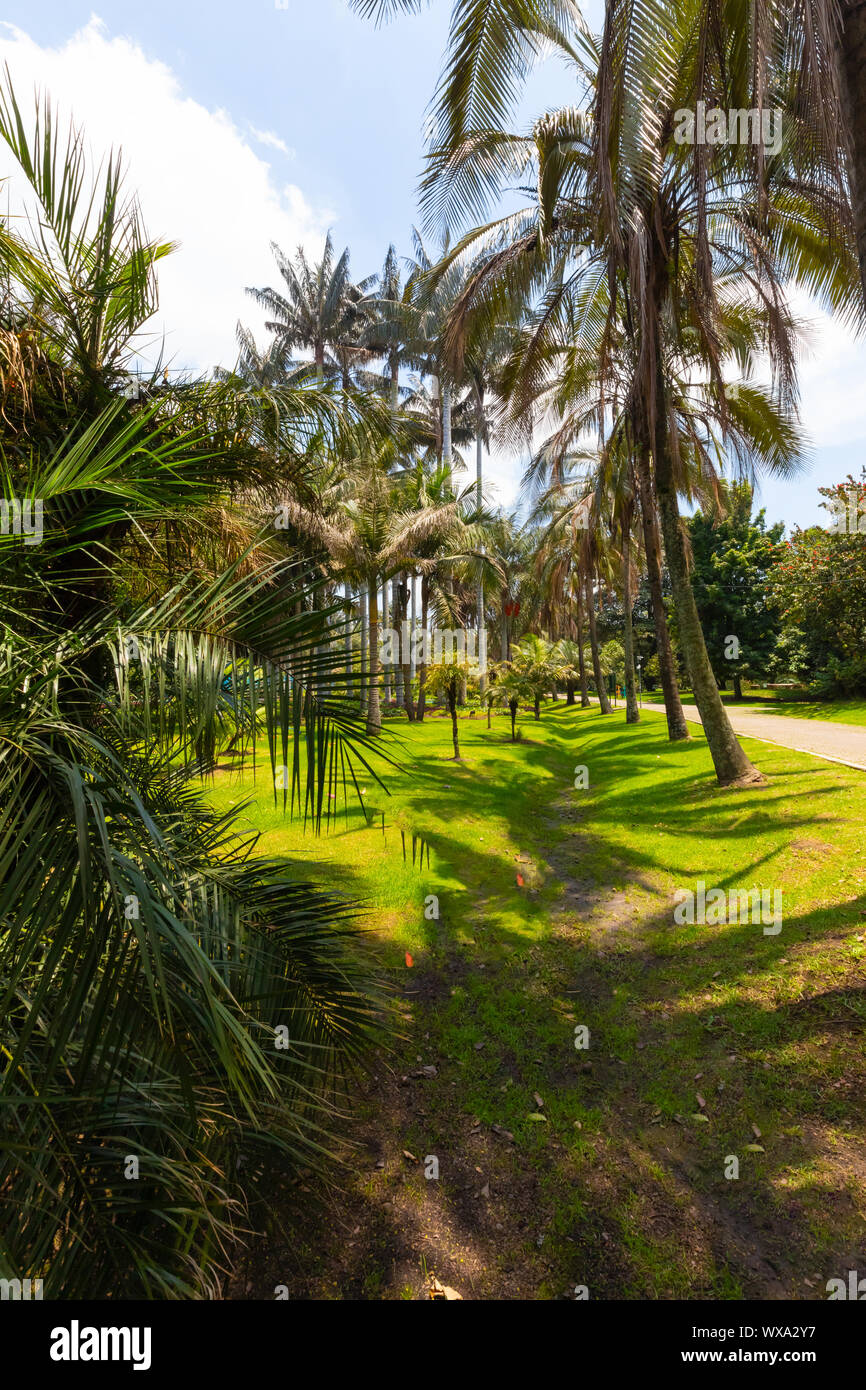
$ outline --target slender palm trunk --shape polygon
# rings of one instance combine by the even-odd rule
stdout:
[[[537,693],[534,698],[534,716],[536,721],[540,721],[540,697]]]
[[[450,465],[452,458],[452,394],[450,384],[445,383],[442,388],[442,447],[443,461]]]
[[[426,708],[426,696],[425,685],[427,670],[427,633],[429,602],[429,577],[424,573],[421,582],[421,624],[422,638],[421,659],[419,663],[419,695],[416,713],[416,722],[423,722]]]
[[[381,615],[383,632],[387,632],[390,626],[388,581],[384,580],[381,592],[382,598]],[[390,699],[391,682],[390,677],[390,669],[387,664],[383,670],[383,677],[382,688],[384,700],[387,706]],[[378,664],[378,650],[377,653],[377,673],[380,668]]]
[[[410,624],[408,620],[410,587],[405,583],[407,577],[404,573],[401,577],[401,620],[400,624],[402,691],[403,702],[409,722],[415,722],[415,709],[413,697],[411,659],[412,642],[414,633],[414,623]],[[412,584],[413,607],[414,605],[414,584]],[[408,641],[403,640],[408,636]]]
[[[365,585],[360,588],[360,689],[361,701],[360,712],[362,717],[366,719],[369,702],[368,642],[369,630],[368,587]]]
[[[450,712],[452,725],[452,738],[454,750],[454,760],[460,760],[460,754],[457,709],[457,678],[452,676],[448,688],[448,707]]]
[[[392,614],[392,622],[393,628],[397,635],[398,645],[394,670],[394,697],[399,708],[403,701],[402,635],[402,626],[404,614],[402,598],[402,589],[401,576],[397,575],[392,578],[391,586]]]
[[[582,616],[582,598],[579,591],[578,596],[576,617],[578,652],[579,672],[581,695],[581,708],[588,708],[591,703],[589,695],[587,674],[584,649],[584,638]]]
[[[346,690],[347,698],[351,699],[353,691],[353,641],[352,630],[353,616],[352,593],[351,586],[347,583],[345,587],[345,595],[347,611],[346,617],[347,627],[345,635],[346,679]]]
[[[841,29],[837,43],[837,59],[840,89],[845,113],[849,146],[848,169],[851,187],[851,196],[863,293],[866,302],[866,87],[863,82],[866,71],[866,7],[861,0],[840,0]]]
[[[631,529],[634,507],[633,498],[625,505],[622,520],[623,583],[624,629],[625,673],[626,699],[626,722],[631,724],[640,722],[640,712],[638,703],[634,657],[633,612],[634,599],[632,581],[631,544]]]
[[[518,711],[518,699],[511,699],[509,702],[509,710],[511,718],[511,741],[516,743],[516,719]]]
[[[566,704],[569,706],[574,706],[576,702],[575,699],[576,684],[574,680],[568,680],[566,683]]]
[[[687,740],[690,736],[681,701],[665,611],[662,584],[661,551],[656,505],[652,484],[650,451],[645,446],[639,450],[636,462],[636,475],[644,535],[644,543],[661,681],[670,741]]]
[[[379,672],[379,619],[378,590],[374,576],[369,588],[369,654],[370,676],[368,690],[367,713],[367,734],[378,735],[381,731],[381,715],[378,680]]]
[[[598,646],[595,610],[595,598],[593,592],[593,576],[588,573],[585,583],[586,602],[592,659],[595,682],[600,706],[601,714],[611,714],[612,710],[605,687],[601,670]]]
[[[483,500],[483,444],[484,422],[483,388],[476,385],[477,422],[476,427],[476,507],[480,516]],[[484,593],[483,576],[479,576],[477,588],[477,622],[479,649],[479,655],[481,650],[481,634],[484,629],[485,620],[484,611]],[[487,683],[486,672],[481,671],[479,675],[479,690],[482,697],[486,691]]]
[[[691,584],[685,544],[680,521],[676,488],[669,454],[666,445],[666,427],[664,411],[664,381],[660,371],[657,387],[659,404],[656,429],[656,485],[666,554],[676,608],[680,641],[686,658],[695,698],[720,785],[753,784],[765,780],[743,752],[728,718],[710,663]]]

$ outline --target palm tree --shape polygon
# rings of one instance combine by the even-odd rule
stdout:
[[[399,490],[382,457],[354,461],[351,488],[339,486],[330,505],[325,498],[324,510],[315,510],[291,499],[285,506],[288,523],[327,555],[336,573],[352,584],[364,586],[369,597],[368,634],[370,667],[368,684],[367,733],[375,736],[382,730],[378,680],[381,670],[379,656],[380,621],[378,588],[417,560],[425,545],[443,538],[455,529],[459,519],[459,498],[417,508],[402,508]]]
[[[528,633],[517,643],[510,665],[511,670],[524,679],[533,703],[535,719],[540,720],[540,704],[549,691],[555,691],[557,683],[569,678],[573,671],[567,660],[562,642],[552,643],[543,635]]]
[[[457,709],[458,701],[461,685],[465,685],[471,674],[467,661],[461,662],[456,654],[452,654],[450,661],[431,664],[425,674],[424,687],[425,693],[435,697],[444,694],[451,719],[454,761],[461,761]]]
[[[370,356],[364,344],[365,319],[364,298],[369,285],[355,286],[351,281],[348,248],[335,262],[332,235],[328,232],[322,257],[317,264],[310,265],[303,249],[299,248],[293,263],[274,242],[272,250],[285,287],[283,292],[268,288],[248,288],[247,293],[270,315],[265,326],[274,333],[281,349],[287,353],[298,348],[312,352],[318,383],[322,384],[327,377],[339,379],[346,390],[350,387],[353,371]]]

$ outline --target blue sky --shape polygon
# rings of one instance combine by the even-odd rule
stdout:
[[[219,0],[205,5],[184,0],[149,0],[146,5],[130,5],[127,0],[102,0],[95,5],[84,0],[6,0],[2,15],[43,45],[57,45],[97,13],[111,34],[132,37],[150,58],[169,64],[190,96],[211,109],[226,109],[238,123],[274,133],[289,146],[291,157],[274,150],[273,159],[314,205],[334,210],[335,240],[352,248],[354,267],[360,276],[380,266],[391,239],[408,251],[411,225],[416,217],[414,193],[420,171],[424,114],[436,82],[448,30],[450,5],[439,0],[422,13],[378,27],[351,12],[345,0],[289,0],[286,8],[277,8],[273,0]],[[557,65],[550,64],[532,79],[525,106],[528,117],[545,103],[569,98],[573,89]],[[232,190],[214,190],[215,205]]]
[[[180,239],[181,249],[163,268],[160,328],[172,363],[199,370],[232,360],[235,320],[261,327],[243,286],[273,282],[270,239],[290,250],[301,240],[315,256],[330,225],[338,248],[351,247],[353,272],[358,279],[380,267],[389,242],[408,252],[421,162],[423,122],[446,42],[450,3],[438,0],[425,12],[378,29],[351,13],[343,0],[292,0],[282,9],[271,0],[219,0],[206,4],[159,0],[135,7],[117,0],[83,3],[79,0],[5,0],[0,48],[20,92],[39,81],[80,117],[96,151],[121,142],[152,233]],[[815,313],[815,342],[803,370],[803,419],[814,442],[815,467],[796,483],[765,483],[762,495],[770,519],[805,524],[819,520],[817,485],[836,481],[866,458],[866,350]],[[574,99],[572,81],[557,64],[547,62],[530,80],[518,125],[545,107]],[[521,460],[500,454],[491,459],[490,473],[507,503],[515,496]],[[599,24],[601,0],[586,8],[589,23]]]

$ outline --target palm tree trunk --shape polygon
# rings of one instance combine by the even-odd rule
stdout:
[[[388,630],[390,625],[388,581],[384,580],[382,586],[382,607],[381,611],[383,632]],[[391,684],[390,679],[390,668],[386,665],[383,670],[383,679],[382,686],[384,700],[387,706],[390,699]],[[378,649],[376,655],[377,660],[376,671],[380,669],[378,663]]]
[[[409,722],[415,722],[415,709],[412,690],[411,651],[414,632],[414,623],[408,623],[409,604],[409,586],[405,584],[406,575],[401,575],[401,624],[400,622],[402,691],[403,702]],[[409,644],[403,642],[404,630],[409,629]],[[414,583],[412,583],[412,596],[414,608]]]
[[[534,698],[534,716],[536,721],[540,721],[540,697],[537,693]]]
[[[566,683],[566,704],[569,706],[574,706],[576,702],[575,699],[576,684],[574,680],[568,680]]]
[[[411,593],[411,630],[410,653],[410,679],[414,682],[417,672],[416,641],[417,617],[417,576],[413,570],[410,575]]]
[[[477,421],[476,426],[476,507],[480,516],[483,502],[483,477],[484,417],[483,388],[476,384]],[[484,629],[484,591],[483,576],[479,576],[477,588],[477,621],[479,648],[480,654],[481,634]],[[479,675],[479,689],[481,696],[485,694],[487,686],[487,675],[482,671]]]
[[[452,676],[448,688],[448,707],[451,715],[452,727],[452,736],[454,751],[454,760],[460,760],[460,754],[457,711],[457,678]]]
[[[423,722],[426,708],[426,697],[425,684],[427,669],[426,657],[427,653],[427,632],[429,601],[429,577],[424,573],[421,582],[421,619],[422,643],[421,660],[419,664],[419,697],[416,712],[416,722]]]
[[[360,689],[361,701],[360,712],[362,717],[366,718],[369,702],[368,657],[369,618],[368,605],[368,589],[365,585],[360,588]]]
[[[578,650],[579,671],[581,694],[581,708],[589,708],[591,703],[588,690],[588,681],[585,660],[582,615],[582,601],[581,592],[578,593],[576,621]]]
[[[511,719],[511,740],[513,744],[516,740],[516,720],[518,709],[518,701],[512,698],[509,702],[509,708]]]
[[[392,626],[398,637],[398,644],[397,659],[394,670],[394,697],[399,707],[403,702],[403,692],[402,645],[402,625],[404,613],[403,609],[401,576],[397,575],[392,578],[391,586],[392,608]]]
[[[593,575],[587,574],[585,582],[585,586],[590,642],[594,675],[601,713],[607,714],[613,713],[604,684],[600,665],[595,612],[595,600],[593,592]]]
[[[346,676],[346,690],[347,698],[351,699],[353,688],[353,643],[351,626],[348,626],[345,636]],[[352,589],[350,585],[346,582],[345,589],[345,595],[347,610],[346,620],[347,624],[351,624],[353,620]]]
[[[684,538],[681,528],[676,489],[669,455],[666,448],[666,430],[663,410],[664,384],[662,379],[657,390],[659,405],[656,432],[656,486],[667,560],[672,584],[680,640],[687,662],[695,698],[720,785],[753,784],[765,780],[743,752],[728,718],[710,663],[691,584]]]
[[[864,73],[866,69],[866,9],[861,0],[840,0],[841,28],[837,42],[837,61],[841,96],[846,119],[849,148],[848,169],[851,187],[851,196],[863,293],[866,303],[866,90],[864,86]]]
[[[661,551],[656,505],[653,493],[649,450],[643,446],[638,453],[635,468],[643,527],[644,544],[662,688],[670,741],[687,740],[690,736],[681,701],[665,611],[662,584]]]
[[[443,461],[450,465],[452,460],[452,396],[450,384],[444,383],[442,389],[442,445]]]
[[[641,722],[637,694],[634,657],[633,612],[634,599],[632,590],[631,531],[634,503],[633,498],[626,503],[622,518],[623,582],[625,673],[626,696],[626,723],[631,724]]]
[[[381,717],[378,678],[380,668],[378,651],[379,637],[379,618],[378,595],[376,576],[373,576],[369,587],[369,629],[370,677],[368,689],[367,734],[378,735],[381,731]]]

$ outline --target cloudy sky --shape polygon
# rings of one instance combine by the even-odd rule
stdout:
[[[202,370],[234,361],[234,330],[239,318],[259,332],[261,319],[243,287],[275,283],[270,241],[290,251],[300,244],[316,256],[329,227],[339,248],[351,247],[353,274],[359,279],[380,267],[390,241],[409,252],[426,106],[433,90],[447,33],[449,0],[437,0],[426,13],[378,29],[350,13],[344,0],[152,0],[134,7],[125,0],[102,0],[96,9],[80,0],[4,0],[0,60],[8,64],[20,100],[38,84],[83,126],[96,155],[122,145],[151,235],[181,243],[160,271],[161,307],[153,332],[176,368]],[[812,470],[794,483],[765,482],[761,498],[770,519],[804,526],[820,519],[816,487],[840,480],[866,460],[866,348],[807,304],[812,324],[810,352],[802,367],[802,418],[814,449]],[[572,96],[564,73],[550,63],[535,73],[526,96],[524,117]],[[522,461],[496,455],[489,471],[503,503],[514,501]],[[0,154],[0,177],[10,176],[10,205],[14,205],[15,172]],[[585,12],[597,24],[601,0],[591,0]]]

